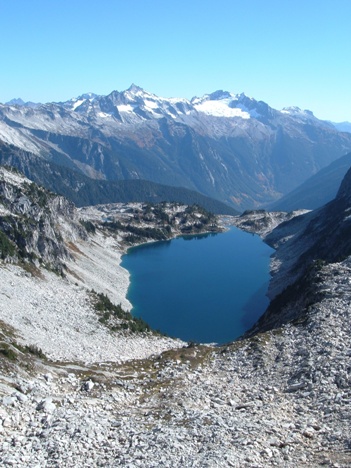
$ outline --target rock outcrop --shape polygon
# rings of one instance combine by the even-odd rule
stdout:
[[[79,238],[83,239],[87,237],[86,231],[78,220],[78,214],[74,205],[64,198],[49,192],[33,183],[20,174],[0,167],[0,230],[14,247],[8,251],[2,250],[2,257],[12,257],[33,261],[37,264],[41,263],[58,270],[62,269],[62,261],[72,258],[65,244]]]

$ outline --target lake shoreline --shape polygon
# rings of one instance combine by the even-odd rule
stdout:
[[[168,335],[177,337],[187,342],[212,343],[222,344],[238,339],[264,312],[268,306],[266,292],[270,271],[264,258],[267,254],[259,253],[263,245],[258,235],[255,240],[245,232],[233,226],[226,225],[226,229],[187,236],[176,236],[168,241],[175,240],[164,249],[163,241],[153,247],[150,242],[132,246],[139,251],[127,250],[128,256],[122,255],[120,267],[126,269],[131,273],[129,287],[127,291],[127,298],[133,305],[132,315],[142,318],[154,328],[159,329]],[[195,239],[201,239],[208,244],[194,244],[190,251],[186,245],[177,241]],[[211,234],[229,233],[230,237],[211,239]],[[216,314],[208,312],[212,301]],[[237,286],[237,292],[233,295],[233,281]],[[194,292],[186,292],[191,284]],[[163,268],[161,276],[157,276],[157,271]],[[268,252],[269,247],[265,244],[263,251]],[[142,275],[143,282],[137,280],[138,275]],[[174,297],[174,284],[178,293]],[[167,320],[164,315],[165,306],[167,310]],[[215,277],[219,288],[213,283]],[[132,284],[131,275],[136,275]],[[196,281],[205,285],[203,289]],[[157,269],[152,266],[156,260]],[[175,249],[181,249],[177,252],[170,253]],[[207,326],[212,333],[205,331]],[[238,249],[232,248],[237,243]]]

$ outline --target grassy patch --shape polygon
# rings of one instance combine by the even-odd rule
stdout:
[[[12,361],[14,361],[17,359],[17,355],[15,351],[6,343],[0,343],[0,354],[6,358]]]
[[[11,241],[9,239],[1,230],[0,232],[0,255],[3,260],[7,258],[8,257],[14,257],[16,253],[16,249],[15,244]]]
[[[34,277],[42,279],[44,279],[44,276],[38,267],[36,267],[33,263],[25,262],[24,261],[19,264],[25,271],[29,273]]]
[[[47,360],[47,357],[41,349],[36,345],[24,345],[24,346],[14,342],[13,341],[12,345],[21,352],[25,354],[30,354],[44,360]]]

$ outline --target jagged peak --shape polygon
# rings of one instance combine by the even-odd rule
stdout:
[[[298,115],[310,117],[315,117],[312,111],[311,111],[307,109],[302,110],[300,107],[296,106],[291,106],[287,107],[284,107],[281,111],[281,112],[294,115]]]
[[[238,102],[238,103],[245,102],[257,102],[253,98],[249,97],[243,92],[237,94],[224,90],[218,90],[211,93],[203,95],[202,97],[193,97],[190,102],[194,105],[200,104],[200,103],[208,101],[225,101],[229,103]]]
[[[133,83],[131,85],[126,91],[134,94],[142,92],[143,93],[145,92],[144,89]]]
[[[233,97],[233,96],[230,92],[222,90],[218,90],[208,95],[208,97],[212,100],[218,100],[225,99]]]
[[[124,101],[124,100],[132,102],[137,101],[141,99],[147,98],[151,98],[157,100],[161,99],[156,95],[144,90],[144,89],[137,85],[133,84],[129,88],[125,90],[120,92],[115,90],[111,92],[108,96],[101,96],[104,98],[112,97],[115,99]]]
[[[199,111],[205,112],[207,114],[219,117],[238,117],[247,119],[252,117],[257,119],[260,115],[267,114],[269,106],[261,101],[259,102],[248,96],[243,92],[236,94],[226,91],[218,90],[210,94],[207,94],[200,98],[195,97],[191,100],[191,104]]]
[[[99,96],[99,95],[96,94],[92,92],[87,92],[89,93],[85,93],[81,95],[77,98],[78,100],[85,99],[93,99]]]

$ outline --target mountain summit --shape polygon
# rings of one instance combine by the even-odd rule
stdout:
[[[126,91],[113,91],[105,96],[88,93],[62,103],[50,103],[31,108],[21,105],[0,105],[0,139],[19,148],[93,178],[112,180],[142,179],[161,184],[183,187],[222,201],[240,210],[256,207],[273,202],[294,189],[331,162],[351,151],[351,135],[337,131],[330,123],[319,120],[309,111],[292,108],[277,110],[242,93],[236,94],[222,90],[190,99],[161,97],[132,84]]]

